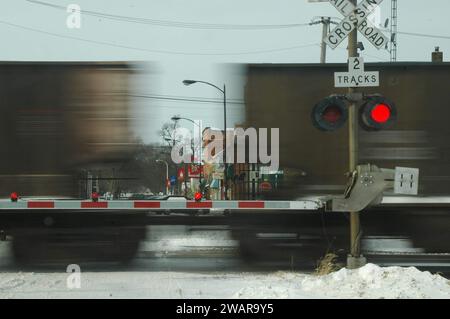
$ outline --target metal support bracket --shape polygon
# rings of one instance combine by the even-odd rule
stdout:
[[[349,180],[344,195],[339,197],[331,197],[327,199],[326,209],[330,211],[341,212],[358,212],[370,206],[380,204],[383,198],[383,193],[389,190],[394,190],[398,194],[417,195],[419,169],[407,168],[385,169],[369,164],[357,166],[357,169],[349,174]],[[401,185],[404,187],[400,187],[399,177],[401,177]],[[407,175],[407,181],[404,180]]]

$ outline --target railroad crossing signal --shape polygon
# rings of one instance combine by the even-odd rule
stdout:
[[[349,59],[349,72],[334,72],[335,86],[340,88],[345,87],[350,87],[354,88],[359,87],[379,87],[379,72],[377,71],[366,72],[364,66],[364,61],[362,57],[354,57]]]
[[[370,14],[383,0],[364,0],[356,7],[348,0],[328,0],[339,12],[345,16],[341,23],[337,26],[325,37],[324,42],[333,49],[334,49],[356,28],[366,37],[368,41],[372,43],[377,49],[386,48],[389,41],[389,39],[367,19]]]
[[[378,131],[389,128],[392,124],[396,122],[397,116],[397,112],[395,104],[388,99],[380,95],[365,96],[362,104],[359,109],[359,123],[362,129],[369,131]],[[312,122],[315,127],[320,130],[330,132],[335,131],[343,126],[348,121],[348,106],[346,102],[350,99],[346,96],[341,96],[335,95],[324,99],[314,106],[311,116]]]

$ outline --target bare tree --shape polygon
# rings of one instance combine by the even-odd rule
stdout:
[[[159,134],[162,140],[163,144],[167,145],[167,146],[171,147],[179,143],[180,141],[179,137],[177,136],[176,135],[176,131],[179,126],[178,125],[178,121],[172,121],[170,122],[164,123],[160,131],[159,129]]]

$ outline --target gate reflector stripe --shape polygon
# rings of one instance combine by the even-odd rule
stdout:
[[[135,201],[134,204],[134,208],[160,208],[161,206],[160,202],[158,201]]]
[[[265,206],[263,206],[267,209],[288,209],[292,208],[291,205],[292,204],[288,201],[265,201]]]
[[[238,208],[264,208],[265,204],[264,205],[264,201],[239,201],[238,204]]]
[[[187,204],[186,208],[212,208],[212,203],[211,201],[199,202],[193,202],[189,201],[185,204]]]
[[[213,208],[218,209],[237,209],[238,207],[238,202],[236,201],[222,201],[218,200],[220,201],[214,201],[212,202]]]
[[[55,203],[52,201],[30,201],[28,202],[27,203],[27,208],[47,208],[45,209],[53,208],[55,207]]]
[[[108,202],[81,202],[81,208],[108,208]]]

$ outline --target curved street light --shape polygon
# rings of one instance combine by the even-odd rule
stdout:
[[[196,80],[185,80],[184,79],[183,84],[187,86],[197,83],[202,83],[213,87],[219,90],[220,91],[224,94],[226,89],[224,84],[224,89],[222,89],[215,85],[209,82]]]
[[[225,197],[226,201],[228,198],[227,175],[227,151],[226,153],[227,145],[227,131],[226,110],[226,87],[224,83],[223,89],[209,82],[196,80],[185,80],[184,79],[183,84],[187,86],[198,83],[202,83],[213,87],[220,91],[223,95],[224,115],[224,179]]]
[[[174,116],[170,119],[173,121],[178,121],[184,119],[182,120],[186,120],[193,123],[193,124],[198,126],[200,125],[193,120],[188,118],[178,116]]]

